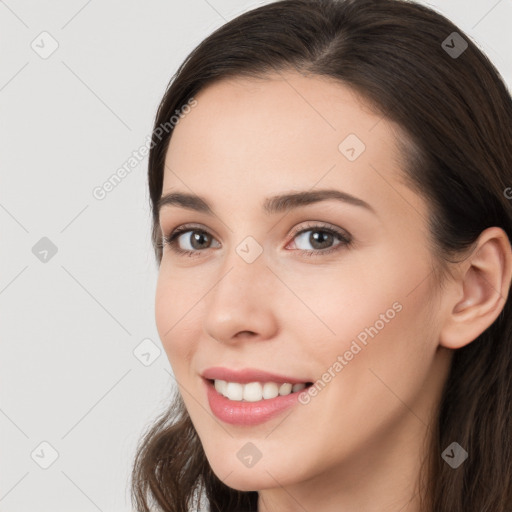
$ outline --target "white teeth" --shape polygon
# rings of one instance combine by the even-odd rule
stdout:
[[[261,383],[259,382],[252,382],[247,384],[243,384],[221,380],[214,380],[214,386],[218,393],[233,401],[241,401],[256,402],[265,399],[271,399],[277,397],[278,395],[283,396],[289,395],[290,393],[300,391],[306,387],[305,383],[292,384],[288,383],[279,384],[272,382]]]
[[[215,380],[214,383],[215,388],[220,394],[225,395],[226,391],[227,382],[223,380]]]
[[[292,385],[289,383],[283,383],[280,387],[279,389],[279,393],[281,396],[290,394],[292,389]]]
[[[244,386],[241,384],[232,382],[228,382],[226,388],[226,395],[224,395],[230,399],[230,400],[241,401],[243,398],[243,390]]]
[[[279,394],[279,388],[277,384],[272,382],[269,382],[264,384],[263,389],[263,395],[262,395],[264,399],[269,399],[277,397]]]
[[[243,399],[246,401],[254,402],[262,399],[263,387],[259,382],[253,382],[243,386]]]

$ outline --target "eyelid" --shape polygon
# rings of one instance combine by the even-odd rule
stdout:
[[[160,230],[162,233],[162,237],[168,239],[173,239],[183,233],[189,231],[197,230],[198,231],[203,231],[215,238],[218,239],[218,237],[214,231],[209,228],[207,228],[200,224],[196,223],[184,223],[186,224],[181,224],[169,230],[164,230],[161,226]]]
[[[181,224],[174,228],[168,231],[161,230],[162,234],[161,241],[162,248],[167,245],[171,246],[175,244],[178,237],[183,234],[192,231],[202,231],[206,233],[215,239],[218,239],[217,235],[210,230],[199,224],[195,223],[184,223],[186,224]],[[181,251],[186,252],[186,250],[182,250],[176,247],[175,251],[177,252]],[[193,251],[196,252],[202,252],[200,251]]]
[[[292,239],[302,232],[311,230],[314,228],[320,229],[324,229],[328,231],[332,231],[347,242],[349,242],[352,240],[352,236],[345,230],[334,225],[321,221],[307,221],[307,226],[301,225],[293,229],[290,233]]]

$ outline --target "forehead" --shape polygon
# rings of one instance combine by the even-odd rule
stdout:
[[[338,81],[313,75],[305,76],[295,72],[285,72],[256,79],[238,77],[219,81],[201,90],[195,97],[197,105],[184,116],[174,129],[166,157],[166,167],[163,190],[181,189],[185,186],[202,195],[233,197],[242,191],[250,195],[269,196],[287,189],[310,189],[314,187],[337,187],[359,196],[373,197],[377,202],[394,192],[384,185],[386,180],[399,181],[405,156],[397,149],[397,137],[405,137],[399,127],[374,110],[354,90]]]

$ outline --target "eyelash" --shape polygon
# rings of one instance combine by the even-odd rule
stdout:
[[[352,243],[352,239],[349,234],[331,226],[327,226],[316,223],[312,223],[293,230],[291,234],[292,240],[299,235],[308,231],[316,231],[325,232],[335,236],[340,240],[340,243],[326,249],[317,249],[313,250],[295,249],[305,253],[309,256],[326,255],[341,249],[350,247]],[[193,225],[184,225],[177,228],[168,235],[162,236],[162,247],[169,246],[174,253],[190,257],[198,257],[203,250],[196,250],[192,251],[179,248],[177,242],[177,238],[181,235],[185,233],[194,231],[207,234],[212,236],[208,231],[197,226]]]

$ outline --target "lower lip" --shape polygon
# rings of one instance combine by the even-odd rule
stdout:
[[[298,399],[301,392],[307,391],[307,388],[303,390],[284,396],[280,396],[270,399],[263,399],[257,402],[237,401],[233,401],[228,399],[216,391],[214,385],[211,381],[204,379],[207,390],[208,401],[211,409],[214,415],[225,423],[247,426],[255,425],[263,423],[277,416],[285,410],[298,403]]]

